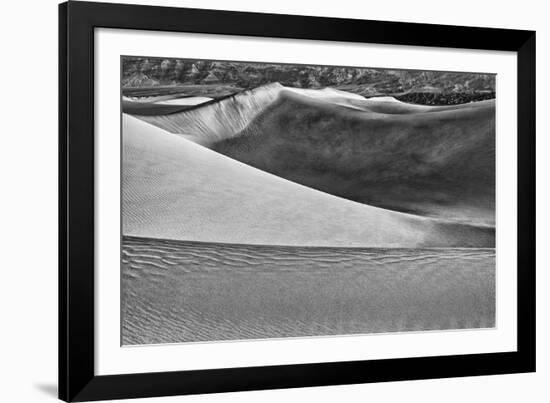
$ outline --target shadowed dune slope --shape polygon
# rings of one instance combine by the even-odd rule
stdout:
[[[494,225],[495,153],[495,106],[493,100],[449,108],[430,108],[418,113],[396,113],[395,102],[361,101],[366,110],[357,110],[287,92],[281,92],[277,100],[256,117],[239,135],[214,143],[211,148],[232,158],[289,180],[354,201],[399,211],[481,225]],[[369,105],[378,102],[374,108]]]
[[[452,223],[395,212],[357,203],[299,185],[246,165],[130,116],[123,115],[123,234],[134,236],[229,243],[326,246],[401,247],[494,247],[494,230],[490,228]]]

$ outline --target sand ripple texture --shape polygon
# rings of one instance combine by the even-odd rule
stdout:
[[[122,259],[122,344],[128,345],[356,334],[478,328],[489,328],[495,326],[495,249],[398,249],[302,247],[239,245],[159,240],[124,236]]]

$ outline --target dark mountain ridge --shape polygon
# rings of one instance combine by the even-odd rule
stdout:
[[[495,76],[491,74],[384,69],[348,67],[314,66],[196,60],[126,57],[123,61],[122,85],[125,96],[146,88],[161,88],[168,93],[176,91],[179,86],[192,86],[223,87],[223,95],[230,93],[254,88],[273,82],[279,82],[285,86],[316,89],[327,87],[331,87],[368,97],[390,95],[402,101],[424,104],[455,104],[495,98]]]

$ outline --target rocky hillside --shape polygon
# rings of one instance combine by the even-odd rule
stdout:
[[[430,104],[454,104],[495,97],[495,75],[488,74],[379,69],[344,67],[290,65],[234,62],[199,61],[195,60],[125,57],[123,61],[123,71],[122,84],[124,88],[135,88],[183,85],[229,85],[237,91],[250,89],[273,82],[278,82],[285,86],[301,88],[314,88],[333,87],[368,97],[386,95],[390,95],[407,102]]]

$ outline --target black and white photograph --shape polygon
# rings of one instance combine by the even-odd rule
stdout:
[[[291,0],[264,2],[251,0],[31,0],[3,3],[2,96],[2,309],[0,403],[86,402],[199,403],[547,403],[550,374],[550,253],[545,252],[550,240],[550,157],[550,27],[544,1],[506,2],[469,0],[453,3],[430,0],[380,2]]]
[[[496,76],[490,72],[432,71],[360,67],[288,64],[134,56],[121,56],[121,342],[123,346],[177,343],[439,331],[494,328],[496,320],[495,209],[495,130]]]

